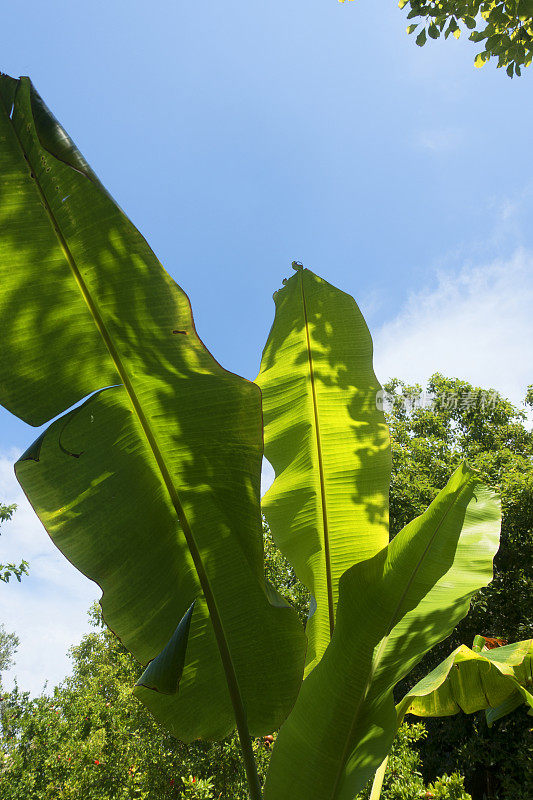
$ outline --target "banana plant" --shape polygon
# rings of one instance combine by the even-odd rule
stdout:
[[[101,586],[104,619],[146,669],[133,691],[161,723],[183,740],[220,738],[237,726],[252,800],[262,796],[249,737],[280,728],[265,789],[265,800],[351,800],[387,754],[395,731],[394,685],[467,613],[470,595],[490,580],[499,531],[499,502],[466,464],[459,468],[425,513],[388,543],[389,432],[375,399],[380,387],[373,370],[371,336],[353,299],[294,262],[296,272],[276,296],[276,315],[256,385],[224,370],[207,351],[196,331],[188,298],[163,269],[139,232],[119,209],[27,78],[0,77],[1,261],[4,271],[0,294],[3,335],[0,368],[0,402],[31,426],[50,425],[16,463],[16,475],[54,543],[78,569]],[[305,635],[294,612],[264,579],[259,493],[263,435],[260,388],[263,394],[265,451],[277,475],[263,506],[276,540],[313,596]]]
[[[485,649],[482,643],[483,637],[476,637],[472,650],[463,644],[455,650],[439,665],[413,687],[396,707],[399,721],[408,713],[421,717],[436,717],[453,715],[460,712],[471,713],[487,709],[487,720],[490,724],[524,703],[530,708],[528,713],[533,714],[533,638],[493,649]]]
[[[460,646],[409,691],[396,707],[397,721],[395,726],[400,727],[406,714],[410,714],[420,717],[437,717],[454,715],[461,712],[471,714],[484,709],[489,726],[524,703],[528,708],[528,713],[533,716],[533,639],[494,648],[485,648],[485,637],[477,636],[471,649],[464,645]],[[386,758],[377,770],[369,800],[379,800],[388,758]]]
[[[352,800],[388,753],[396,728],[393,688],[433,645],[445,638],[467,612],[471,595],[492,579],[492,559],[499,543],[500,512],[498,500],[465,464],[459,468],[425,513],[388,543],[389,438],[383,415],[376,402],[379,386],[372,367],[372,341],[355,300],[295,262],[295,273],[275,295],[276,315],[264,352],[258,382],[262,389],[266,455],[274,467],[276,477],[262,504],[274,538],[314,597],[307,629],[310,648],[305,678],[295,706],[278,735],[265,785],[265,800]]]
[[[0,192],[2,285],[1,290],[2,345],[0,369],[0,402],[29,425],[40,426],[61,414],[16,463],[17,477],[54,543],[77,568],[101,586],[104,620],[139,661],[149,665],[134,692],[158,719],[182,740],[223,737],[237,725],[253,799],[261,796],[249,736],[269,733],[280,725],[296,699],[304,664],[305,637],[294,610],[264,582],[260,479],[262,451],[261,397],[257,386],[223,369],[204,346],[195,329],[189,299],[164,270],[145,241],[103,187],[70,138],[45,105],[28,78],[0,77]]]

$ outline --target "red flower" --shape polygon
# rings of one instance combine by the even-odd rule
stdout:
[[[95,759],[94,762],[95,765],[99,765],[100,763],[101,762],[97,759]]]
[[[196,779],[194,776],[192,779],[193,784],[195,781],[196,783]]]

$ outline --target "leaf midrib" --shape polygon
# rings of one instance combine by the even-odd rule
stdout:
[[[32,182],[36,189],[66,260],[100,335],[104,342],[124,386],[144,434],[155,459],[187,543],[209,611],[228,686],[228,690],[234,709],[237,725],[244,725],[247,733],[246,714],[236,674],[219,610],[187,517],[180,500],[178,492],[167,466],[156,436],[143,410],[127,370],[108,330],[96,302],[91,295],[53,212],[16,128],[6,109],[1,95],[0,100],[9,119],[13,131],[29,170]],[[21,85],[20,81],[14,97],[14,107]],[[38,139],[32,115],[33,130],[32,134]]]
[[[318,462],[323,529],[325,562],[329,626],[330,640],[333,634],[335,623],[335,612],[334,607],[330,544],[325,481],[319,419],[317,395],[316,388],[306,302],[303,280],[304,268],[299,270],[307,350],[310,380],[312,395],[313,413]]]

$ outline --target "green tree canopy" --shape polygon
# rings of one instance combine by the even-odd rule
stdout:
[[[389,407],[388,420],[391,432],[393,455],[391,490],[391,534],[395,535],[413,516],[421,513],[433,499],[451,471],[464,460],[480,471],[484,480],[501,495],[503,522],[500,548],[494,562],[494,580],[474,598],[470,614],[459,625],[451,640],[436,648],[432,657],[436,663],[458,644],[470,644],[477,633],[502,637],[511,642],[530,638],[533,621],[532,595],[533,583],[530,567],[533,559],[533,433],[526,425],[526,413],[492,391],[473,386],[467,382],[434,374],[425,389],[418,385],[410,386],[395,378],[384,386]]]
[[[240,800],[247,798],[246,783],[236,735],[216,744],[197,742],[190,746],[184,745],[163,729],[131,694],[131,689],[143,669],[103,624],[99,607],[95,606],[90,615],[97,630],[83,637],[82,642],[71,650],[72,674],[48,696],[43,695],[33,699],[18,689],[4,695],[1,705],[0,776],[0,796],[5,800],[77,800],[80,796],[90,800],[160,800],[225,797]],[[255,746],[260,759],[268,751],[260,739]]]
[[[17,689],[4,695],[1,703],[0,768],[0,797],[4,800],[79,800],[176,800],[247,800],[246,783],[236,735],[217,743],[196,742],[188,746],[182,744],[160,726],[131,694],[131,687],[143,669],[103,624],[99,607],[95,605],[89,615],[97,630],[88,634],[71,650],[72,674],[49,696],[43,695],[33,699]],[[403,725],[393,746],[390,762],[391,766],[383,790],[383,800],[403,800],[407,797],[423,797],[428,790],[443,800],[470,800],[462,788],[462,778],[457,774],[442,777],[428,787],[422,779],[420,757],[412,746],[425,736],[424,724],[416,723]],[[267,567],[270,577],[300,607],[303,601],[300,588],[266,534]],[[266,772],[273,736],[254,741],[254,749],[262,775]],[[369,787],[357,799],[368,800]]]
[[[513,642],[529,638],[533,627],[533,578],[531,572],[533,557],[533,433],[527,424],[526,413],[494,392],[483,390],[467,382],[435,374],[425,389],[419,385],[410,386],[395,378],[385,385],[385,400],[392,441],[391,532],[394,536],[407,521],[427,507],[452,469],[464,459],[481,472],[484,480],[499,493],[502,501],[502,527],[500,548],[494,560],[494,580],[474,597],[469,614],[457,627],[451,637],[440,644],[424,659],[398,693],[398,698],[462,643],[470,646],[476,633]],[[484,797],[512,797],[516,800],[526,800],[533,792],[533,754],[529,735],[530,721],[522,708],[488,729],[483,714],[432,720],[426,724],[430,733],[421,745],[426,778],[456,769],[467,776],[467,788],[475,799]],[[525,399],[530,405],[533,400],[531,386]]]

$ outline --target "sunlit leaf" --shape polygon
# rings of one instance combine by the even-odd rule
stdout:
[[[332,640],[319,664],[305,680],[295,706],[278,735],[265,788],[265,800],[352,800],[386,757],[396,730],[396,712],[392,690],[432,646],[450,634],[456,624],[467,614],[471,595],[492,578],[492,560],[498,546],[500,522],[499,503],[492,493],[481,484],[476,474],[464,465],[458,469],[425,513],[409,524],[376,556],[349,569],[341,578],[337,622]]]
[[[263,354],[260,373],[257,380],[263,395],[265,454],[275,469],[276,479],[263,499],[263,509],[276,542],[314,598],[313,611],[307,625],[308,645],[307,670],[313,669],[329,643],[335,622],[339,579],[348,567],[378,552],[388,541],[388,498],[390,474],[390,443],[383,411],[377,407],[380,387],[373,370],[371,336],[354,299],[308,270],[296,265],[296,272],[275,296],[276,316]]]
[[[102,606],[106,622],[141,663],[146,663],[164,653],[149,671],[157,692],[141,687],[135,690],[163,723],[182,739],[223,736],[233,728],[237,708],[254,733],[268,733],[280,724],[295,700],[303,667],[305,640],[294,612],[266,586],[263,573],[262,527],[259,502],[262,441],[260,392],[255,385],[223,369],[204,347],[195,330],[188,298],[161,266],[144,239],[110,197],[60,124],[56,121],[26,77],[17,81],[0,76],[0,256],[3,267],[0,308],[3,323],[0,400],[10,411],[32,425],[41,425],[62,414],[17,462],[17,476],[52,539],[74,565],[103,588]],[[63,413],[85,398],[83,405]]]

